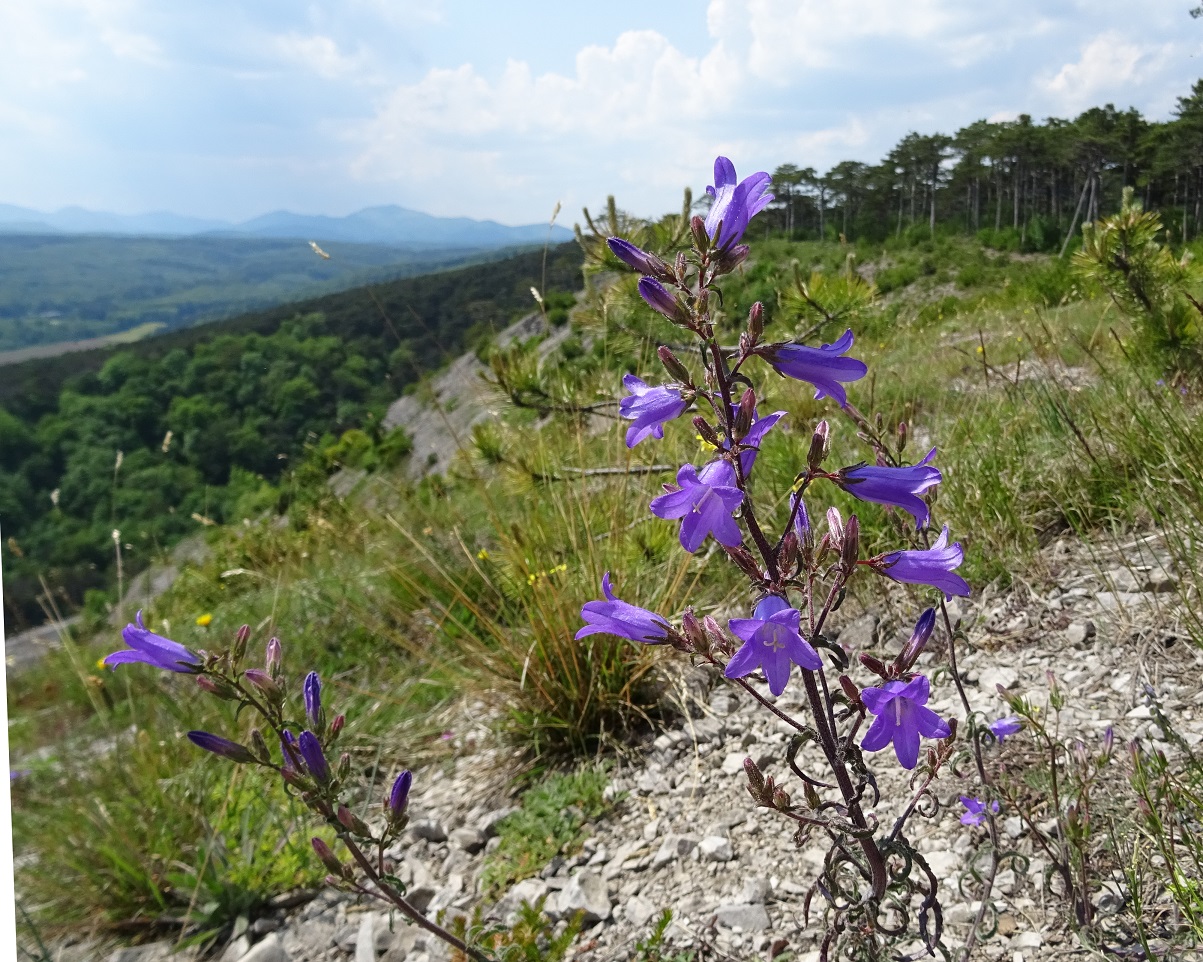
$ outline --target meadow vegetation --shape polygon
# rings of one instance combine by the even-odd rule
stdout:
[[[227,473],[199,452],[173,501],[137,519],[142,525],[196,510],[224,522],[207,532],[211,551],[146,612],[147,621],[193,649],[223,644],[241,623],[284,640],[292,660],[319,669],[348,707],[347,742],[366,808],[376,803],[387,771],[449,756],[464,700],[479,706],[526,772],[573,765],[629,744],[675,709],[662,651],[601,634],[577,642],[581,611],[609,570],[623,599],[651,610],[676,611],[687,596],[700,613],[729,611],[742,589],[741,575],[719,552],[680,553],[674,527],[648,516],[646,502],[681,463],[698,460],[706,445],[688,429],[672,432],[652,451],[625,447],[614,403],[623,373],[658,374],[655,348],[682,335],[644,306],[632,277],[603,247],[612,232],[667,256],[685,240],[684,216],[643,225],[612,206],[581,234],[587,284],[579,307],[547,299],[567,337],[548,355],[534,342],[478,351],[489,358],[500,404],[453,456],[446,474],[415,481],[382,454],[370,497],[337,498],[326,484],[328,468],[365,444],[347,433],[381,411],[385,367],[401,348],[381,351],[379,338],[347,347],[315,313],[286,322],[269,340],[214,341],[177,360],[180,378],[213,372],[221,398],[249,395],[221,436]],[[894,436],[905,423],[904,459],[917,461],[940,439],[940,512],[966,547],[964,574],[976,590],[1053,582],[1041,549],[1060,538],[1118,547],[1134,533],[1157,532],[1170,550],[1193,644],[1203,644],[1199,532],[1203,517],[1203,451],[1197,317],[1187,309],[1200,290],[1181,243],[1168,247],[1160,224],[1143,243],[1151,276],[1181,328],[1171,351],[1105,249],[1096,264],[922,224],[877,240],[768,238],[726,285],[717,329],[733,344],[755,300],[766,305],[766,340],[830,341],[850,326],[872,374],[852,392],[855,405]],[[13,764],[28,771],[13,784],[21,906],[45,932],[90,922],[130,936],[165,930],[197,936],[223,931],[280,891],[314,883],[322,870],[291,849],[290,809],[250,775],[234,776],[181,739],[185,726],[236,733],[244,722],[153,671],[101,672],[95,659],[115,647],[107,612],[98,604],[64,648],[9,682]],[[1189,750],[1178,768],[1138,757],[1129,769],[1131,803],[1095,842],[1124,852],[1158,850],[1186,881],[1173,890],[1185,941],[1200,939],[1203,902],[1188,874],[1200,855],[1180,829],[1198,816],[1203,767]],[[597,770],[587,767],[526,794],[489,866],[489,885],[501,887],[576,844],[582,820],[604,815]],[[257,398],[261,382],[244,382],[233,360],[271,340],[271,351],[325,352],[358,365],[355,394],[325,398],[317,432],[310,412],[274,425],[266,412],[288,397]],[[788,492],[818,419],[830,410],[807,386],[780,379],[760,398],[761,411],[785,410],[789,427],[769,435],[758,458],[756,485]],[[262,430],[286,430],[290,456],[307,462],[286,472],[238,462],[229,454],[242,416],[262,400]],[[78,468],[104,512],[92,526],[132,528],[111,458],[122,442],[110,437]],[[151,382],[169,365],[118,354],[88,381],[114,398]],[[858,502],[863,555],[890,549],[903,521],[885,509]],[[182,458],[197,451],[221,413],[205,408],[180,425]],[[174,382],[162,383],[165,411],[200,404]],[[37,431],[65,430],[61,403],[41,413]],[[860,460],[850,440],[833,433],[833,463]],[[140,445],[145,455],[161,440],[164,423],[149,420]],[[337,383],[342,363],[325,376],[310,359],[306,385]],[[763,501],[766,525],[782,526],[789,506]],[[284,842],[267,857],[258,842],[275,823]],[[82,412],[101,401],[76,387],[67,400]],[[470,343],[459,328],[454,338],[422,342],[447,351]],[[196,506],[197,479],[223,495]],[[646,958],[664,958],[655,933],[640,949]],[[409,354],[391,372],[396,387]],[[507,316],[520,300],[496,302]],[[282,386],[302,376],[281,369]]]

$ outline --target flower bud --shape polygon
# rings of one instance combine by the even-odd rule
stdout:
[[[701,622],[697,617],[692,607],[687,607],[682,616],[682,625],[684,634],[690,645],[692,650],[701,654],[709,653],[710,647],[705,630]]]
[[[772,803],[773,801],[773,807],[780,811],[788,811],[791,805],[791,796],[784,790],[777,787],[773,794]]]
[[[853,571],[859,556],[859,522],[856,515],[850,515],[844,530],[844,536],[841,555],[841,563],[848,572]]]
[[[350,773],[351,767],[351,757],[349,753],[345,752],[340,755],[337,770],[337,776],[339,780],[346,780]]]
[[[1112,726],[1108,725],[1104,732],[1103,741],[1103,754],[1104,760],[1109,759],[1112,755],[1114,744],[1114,730]]]
[[[658,281],[650,277],[643,277],[638,284],[638,289],[641,296],[650,307],[674,323],[687,325],[689,321],[689,316],[687,311],[671,293]]]
[[[266,645],[265,654],[265,668],[273,678],[277,678],[282,665],[282,648],[280,640],[273,636]]]
[[[764,308],[762,303],[757,300],[752,306],[749,312],[747,332],[753,345],[758,342],[763,333],[763,320]]]
[[[307,674],[303,684],[303,698],[307,720],[311,729],[318,732],[322,730],[322,721],[321,682],[317,672],[312,671]]]
[[[319,740],[311,731],[305,730],[301,734],[298,740],[297,747],[306,767],[315,780],[321,783],[329,782],[330,776],[329,767]]]
[[[715,259],[716,274],[726,274],[735,270],[749,257],[750,247],[745,244],[740,244],[721,251]]]
[[[860,653],[859,659],[863,666],[875,674],[884,679],[889,678],[889,673],[883,661],[867,653]]]
[[[777,554],[777,561],[779,568],[787,577],[791,575],[795,569],[799,558],[799,539],[793,530],[787,532],[782,539],[780,548]]]
[[[748,549],[739,545],[734,547],[723,546],[728,556],[740,569],[747,576],[757,582],[763,581],[763,575],[755,559]]]
[[[804,793],[808,806],[813,810],[818,809],[822,802],[821,798],[813,786],[808,783],[804,783]]]
[[[704,253],[708,250],[710,243],[710,239],[706,231],[705,222],[703,218],[695,214],[690,220],[690,228],[696,246],[699,251]]]
[[[743,764],[744,770],[749,782],[749,790],[754,798],[758,798],[765,788],[765,778],[752,758],[746,757]]]
[[[408,803],[408,798],[412,783],[412,773],[407,769],[401,772],[395,780],[385,801],[385,808],[388,819],[393,822],[399,819],[405,814]]]
[[[236,666],[245,655],[250,633],[249,625],[244,624],[237,631],[233,653],[233,661]]]
[[[311,841],[315,853],[330,873],[340,879],[345,876],[345,868],[325,841],[317,837],[313,837]]]
[[[829,423],[824,419],[817,424],[813,433],[807,457],[808,470],[813,473],[817,473],[821,468],[822,463],[827,456],[829,444]]]
[[[756,401],[757,401],[755,391],[749,387],[744,392],[737,405],[734,418],[733,433],[736,440],[740,442],[747,434],[755,417]]]
[[[283,691],[269,673],[260,669],[249,669],[244,672],[244,677],[255,687],[274,700],[282,697]]]
[[[255,759],[249,750],[244,746],[221,737],[204,731],[189,731],[187,736],[194,744],[205,750],[238,763],[253,763]]]
[[[855,707],[860,707],[862,703],[859,689],[847,674],[841,674],[839,678],[840,687],[848,698],[850,703]]]
[[[196,680],[197,686],[203,690],[211,694],[218,695],[222,695],[222,690],[216,682],[208,676],[204,675],[197,675]]]
[[[340,804],[336,813],[337,819],[341,825],[349,831],[358,836],[367,838],[371,838],[371,831],[361,818],[349,810],[344,804]]]
[[[703,441],[715,448],[720,448],[720,443],[718,438],[713,428],[702,415],[697,415],[692,420],[692,422],[699,433]]]
[[[607,241],[607,245],[613,254],[629,266],[646,275],[650,275],[663,280],[672,280],[672,272],[668,264],[658,257],[642,250],[624,239],[617,237],[610,237]]]
[[[901,673],[909,670],[925,647],[934,629],[936,619],[935,608],[928,608],[921,615],[917,622],[910,638],[896,661],[896,668]]]
[[[688,265],[685,253],[679,250],[675,258],[673,267],[674,273],[672,280],[676,281],[680,281],[684,279]]]
[[[909,435],[907,423],[900,421],[897,426],[897,451],[900,456],[906,447]]]
[[[346,720],[345,714],[340,713],[334,717],[330,724],[328,735],[331,740],[335,739],[344,728]]]
[[[660,346],[657,352],[658,356],[670,377],[679,382],[686,385],[692,385],[692,380],[689,371],[667,346]]]
[[[827,517],[831,546],[833,550],[841,550],[844,530],[844,526],[842,518],[838,509],[833,506],[828,508],[827,513]]]

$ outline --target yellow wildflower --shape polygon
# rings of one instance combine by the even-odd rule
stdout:
[[[211,614],[206,613],[197,617],[195,622],[198,626],[205,627],[211,624],[213,619]]]

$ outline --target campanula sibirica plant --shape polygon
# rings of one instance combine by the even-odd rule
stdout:
[[[919,809],[931,809],[932,787],[954,751],[958,723],[930,707],[931,679],[915,668],[938,626],[937,607],[925,610],[910,638],[890,661],[839,647],[824,633],[829,618],[855,578],[870,572],[939,593],[935,597],[954,659],[952,628],[943,601],[970,591],[956,571],[964,554],[945,526],[933,544],[928,535],[933,490],[943,481],[933,450],[915,464],[904,463],[849,400],[848,388],[868,375],[867,365],[855,356],[855,334],[850,328],[828,343],[765,340],[763,305],[753,305],[737,347],[721,346],[712,307],[722,302],[719,281],[749,255],[742,240],[751,220],[771,200],[769,175],[761,171],[739,180],[730,159],[716,159],[709,214],[691,220],[692,249],[670,255],[642,250],[620,236],[608,239],[610,251],[642,275],[636,286],[647,305],[678,328],[695,350],[658,348],[667,379],[658,385],[641,372],[626,375],[620,414],[635,423],[627,430],[627,446],[662,437],[692,405],[692,425],[711,457],[704,464],[685,463],[649,506],[652,516],[677,524],[681,548],[692,553],[719,548],[747,578],[746,608],[721,618],[685,611],[656,613],[618,600],[603,579],[604,600],[585,603],[578,638],[601,631],[644,643],[670,642],[714,667],[799,733],[787,763],[803,782],[797,798],[748,758],[744,767],[754,803],[781,813],[801,838],[820,833],[832,843],[817,890],[827,899],[829,927],[823,957],[846,937],[848,957],[879,957],[887,945],[918,937],[932,954],[942,951],[938,880],[906,835],[906,822]],[[757,360],[779,376],[812,384],[816,400],[830,398],[872,448],[870,460],[835,471],[825,467],[831,429],[824,419],[812,425],[792,490],[776,494],[789,508],[785,523],[766,524],[777,512],[753,499],[751,482],[761,444],[770,430],[789,431],[785,411],[758,415]],[[826,526],[815,527],[812,502],[827,483],[857,499],[904,511],[914,522],[909,538],[892,549],[865,557],[858,518],[826,508]],[[911,798],[898,800],[903,815],[886,823],[874,813],[881,783],[869,771],[892,746],[892,763],[911,773]],[[815,742],[827,770],[806,772],[800,768],[799,745]],[[797,719],[770,702],[793,687],[807,710]],[[898,930],[885,922],[886,906],[905,906],[918,925]],[[979,730],[956,680],[973,748],[980,763]],[[972,810],[993,831],[995,809]],[[852,877],[859,879],[856,898],[847,895]],[[858,681],[854,658],[871,677]]]

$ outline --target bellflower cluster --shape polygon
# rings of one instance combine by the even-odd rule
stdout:
[[[351,759],[348,753],[332,754],[346,720],[341,713],[327,721],[320,676],[311,670],[301,684],[301,708],[308,727],[295,734],[289,727],[288,691],[283,675],[283,649],[276,637],[266,643],[262,667],[240,668],[250,636],[249,626],[241,627],[231,648],[211,653],[194,651],[146,629],[140,611],[134,624],[127,625],[122,635],[130,649],[113,653],[104,662],[112,667],[140,661],[162,670],[195,674],[200,689],[259,715],[278,743],[278,757],[270,751],[262,730],[253,727],[242,742],[204,731],[188,731],[187,738],[199,748],[232,763],[258,766],[276,772],[291,792],[333,831],[352,859],[344,863],[324,839],[312,839],[314,853],[328,871],[326,883],[345,890],[377,897],[407,919],[450,945],[473,962],[492,962],[486,954],[432,920],[409,901],[394,874],[397,867],[394,847],[400,844],[407,822],[413,775],[408,769],[401,771],[382,800],[382,818],[372,827],[352,810],[359,805],[348,794]]]
[[[891,661],[840,647],[825,635],[825,624],[857,572],[867,568],[898,582],[938,589],[945,596],[969,594],[969,585],[954,571],[964,560],[960,543],[950,545],[947,526],[929,547],[930,493],[942,480],[933,449],[917,463],[907,465],[873,434],[872,425],[849,404],[847,387],[867,376],[867,366],[852,354],[855,342],[853,330],[817,347],[791,340],[763,342],[765,315],[761,304],[753,305],[737,348],[722,348],[710,304],[721,303],[715,283],[748,256],[741,241],[752,219],[769,203],[770,176],[762,171],[738,180],[732,162],[717,158],[709,214],[690,221],[693,249],[666,259],[610,237],[609,250],[640,274],[638,293],[655,312],[692,337],[704,370],[693,371],[665,346],[657,351],[671,381],[660,386],[633,373],[624,377],[620,415],[633,422],[627,431],[627,446],[664,437],[667,426],[696,404],[693,426],[713,453],[707,464],[684,464],[649,506],[654,517],[679,523],[679,543],[689,553],[701,552],[712,539],[748,580],[751,612],[701,620],[687,607],[678,621],[620,600],[613,593],[608,572],[602,580],[604,599],[584,604],[578,639],[602,632],[641,643],[671,643],[709,664],[819,746],[830,772],[802,774],[796,747],[789,756],[790,769],[804,779],[804,805],[747,759],[744,768],[754,802],[782,813],[805,833],[821,828],[836,844],[825,868],[828,891],[847,891],[846,882],[834,882],[841,865],[862,876],[868,895],[854,912],[836,911],[837,935],[849,932],[851,914],[861,913],[858,931],[885,933],[877,914],[894,888],[913,903],[929,950],[940,944],[933,878],[902,880],[887,867],[885,846],[914,852],[901,828],[917,806],[913,800],[886,842],[867,806],[877,784],[863,768],[849,764],[850,752],[876,753],[892,746],[898,765],[916,772],[921,795],[952,754],[957,725],[929,708],[930,680],[914,668],[937,627],[936,608],[925,610],[909,640]],[[830,472],[822,467],[828,452],[829,424],[818,421],[788,499],[788,519],[777,529],[767,524],[777,516],[753,499],[757,457],[765,437],[786,417],[783,410],[759,416],[759,394],[749,373],[757,359],[779,375],[814,386],[816,400],[829,398],[845,411],[874,450],[873,461]],[[815,531],[806,501],[826,481],[859,500],[899,508],[916,521],[911,544],[862,559],[860,522],[828,508],[826,532]],[[799,722],[766,699],[783,695],[796,680],[809,717]],[[853,658],[878,677],[860,686],[850,674]],[[767,696],[753,684],[763,676]]]

